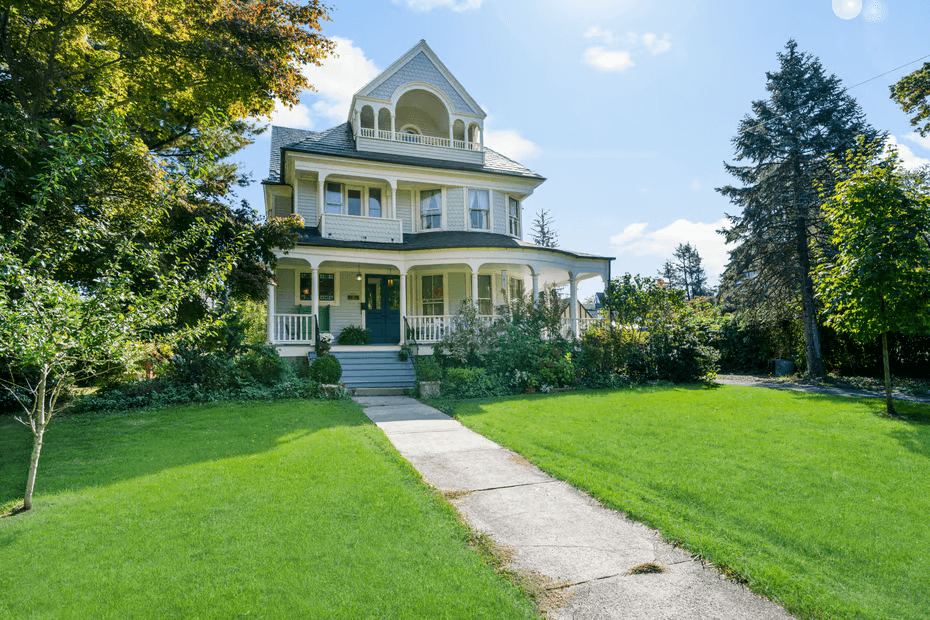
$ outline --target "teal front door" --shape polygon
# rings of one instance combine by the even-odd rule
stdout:
[[[400,285],[399,276],[366,275],[366,328],[371,332],[371,344],[394,344],[400,342]]]

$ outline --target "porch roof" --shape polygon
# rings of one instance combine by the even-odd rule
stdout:
[[[404,233],[402,243],[386,243],[340,240],[321,237],[318,227],[305,227],[297,230],[298,236],[297,245],[307,247],[326,247],[377,250],[402,251],[412,251],[438,249],[467,248],[495,248],[532,250],[554,253],[582,259],[612,260],[615,258],[570,251],[559,248],[547,248],[506,235],[486,232],[466,231],[438,231],[423,233]]]
[[[496,174],[544,180],[545,178],[520,164],[486,147],[484,149],[485,156],[483,165],[446,160],[362,151],[358,151],[348,122],[324,131],[318,132],[272,126],[270,167],[269,176],[263,183],[277,184],[282,182],[281,175],[281,166],[285,151],[341,157],[430,168],[447,169]]]

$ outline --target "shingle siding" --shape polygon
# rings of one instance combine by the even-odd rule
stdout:
[[[447,225],[447,229],[452,230],[466,230],[466,219],[465,196],[466,188],[462,187],[451,187],[446,189]]]
[[[397,198],[396,217],[402,220],[403,224],[403,230],[405,234],[413,232],[413,225],[412,192],[409,190],[397,190],[396,194]]]
[[[317,209],[318,195],[318,186],[316,181],[298,176],[297,199],[297,213],[303,217],[306,225],[315,227],[318,223],[318,213]]]
[[[369,95],[375,98],[391,99],[398,88],[410,82],[424,82],[432,85],[439,89],[451,100],[456,111],[480,114],[480,111],[472,108],[432,62],[423,51],[413,58],[373,91]]]
[[[507,204],[506,195],[500,192],[493,192],[493,218],[494,220],[492,232],[500,234],[509,234],[507,215]]]

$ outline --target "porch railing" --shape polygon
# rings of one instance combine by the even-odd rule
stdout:
[[[315,344],[314,315],[304,314],[274,314],[274,343],[300,344]]]
[[[577,334],[580,339],[590,328],[596,325],[604,319],[598,318],[577,318],[578,327]],[[560,324],[560,332],[563,337],[569,339],[574,338],[574,331],[571,318],[562,318]]]

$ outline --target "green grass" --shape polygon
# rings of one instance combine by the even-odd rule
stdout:
[[[232,403],[110,415],[77,415],[52,422],[41,459],[34,510],[0,519],[0,618],[220,618],[249,617],[282,618],[538,618],[532,603],[481,560],[467,544],[469,533],[448,503],[431,491],[354,404],[292,401],[278,404]],[[31,438],[26,429],[8,417],[0,417],[0,506],[22,497]]]
[[[454,412],[465,425],[515,450],[551,474],[585,490],[608,505],[660,530],[666,538],[704,557],[803,618],[880,618],[913,619],[930,617],[930,406],[896,403],[907,422],[880,417],[883,400],[830,397],[762,389],[724,386],[714,389],[695,387],[653,387],[611,392],[583,392],[461,403]]]

